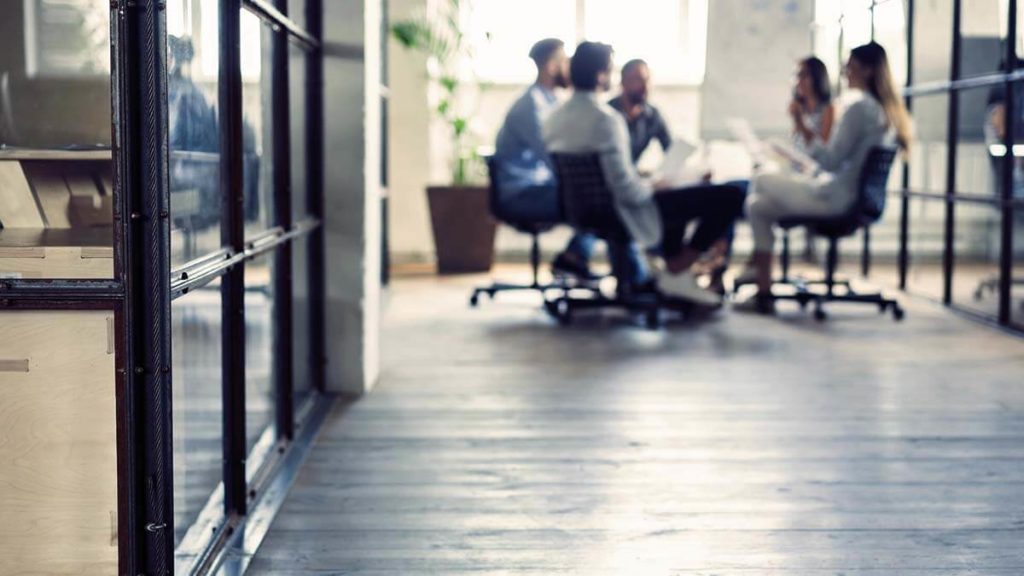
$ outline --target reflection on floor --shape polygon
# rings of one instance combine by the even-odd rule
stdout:
[[[1024,559],[1024,341],[961,318],[931,304],[907,300],[908,319],[900,325],[870,309],[836,307],[824,325],[787,307],[779,320],[722,313],[699,323],[679,324],[654,333],[613,318],[580,320],[569,329],[553,325],[529,295],[507,296],[473,311],[465,305],[469,287],[483,279],[421,277],[396,279],[387,309],[383,379],[375,393],[334,413],[252,566],[253,574],[399,574],[764,575],[1022,574]]]

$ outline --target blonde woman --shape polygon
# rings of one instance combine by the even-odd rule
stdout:
[[[855,94],[828,143],[813,142],[807,151],[817,164],[811,169],[796,173],[776,173],[759,175],[753,180],[747,202],[747,212],[754,234],[754,254],[740,278],[755,281],[759,290],[754,297],[737,305],[738,310],[769,314],[774,313],[774,300],[771,293],[771,286],[775,223],[784,218],[800,216],[819,217],[841,216],[855,202],[861,169],[871,149],[893,140],[904,151],[909,147],[911,138],[910,120],[901,99],[896,92],[885,50],[878,43],[868,43],[852,50],[845,71],[848,85]]]

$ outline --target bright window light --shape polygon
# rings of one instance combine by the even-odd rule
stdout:
[[[529,83],[537,73],[527,54],[535,41],[549,37],[563,39],[570,54],[575,44],[584,39],[609,43],[616,49],[616,61],[620,65],[630,59],[641,58],[649,62],[656,82],[664,84],[700,84],[705,74],[708,0],[634,0],[628,3],[617,0],[476,0],[470,21],[475,48],[474,69],[483,80],[502,83]]]
[[[641,58],[649,63],[655,81],[659,83],[684,84],[698,84],[703,80],[705,63],[706,41],[707,3],[682,0],[634,0],[628,3],[614,0],[585,0],[584,28],[587,38],[611,44],[616,49],[616,61],[620,65],[633,58]],[[703,26],[691,26],[700,17]]]
[[[574,0],[481,0],[475,3],[470,22],[473,38],[474,52],[474,70],[482,79],[503,83],[529,83],[536,77],[536,68],[528,56],[530,49],[535,42],[545,38],[557,38],[565,41],[567,50],[571,55],[576,34],[576,4]]]

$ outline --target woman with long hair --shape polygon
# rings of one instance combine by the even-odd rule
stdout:
[[[829,142],[812,141],[807,151],[816,163],[815,167],[795,173],[772,173],[759,175],[754,178],[747,201],[747,212],[754,234],[754,253],[740,280],[754,280],[758,288],[757,294],[749,300],[736,306],[740,310],[769,314],[774,312],[774,300],[771,293],[771,286],[775,223],[789,216],[830,217],[843,215],[856,200],[861,170],[871,148],[893,141],[904,151],[909,148],[912,136],[910,119],[902,102],[895,89],[886,53],[882,46],[874,42],[852,49],[844,74],[854,95]]]
[[[792,120],[794,141],[800,149],[807,150],[816,142],[827,143],[830,138],[835,117],[835,107],[832,102],[832,94],[831,81],[825,64],[818,58],[812,56],[803,59],[799,62],[793,96],[789,109],[789,114]]]

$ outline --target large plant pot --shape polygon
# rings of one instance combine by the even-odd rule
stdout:
[[[472,273],[489,271],[493,265],[496,223],[489,211],[488,188],[476,186],[432,186],[427,189],[437,260],[437,269],[440,274]]]

